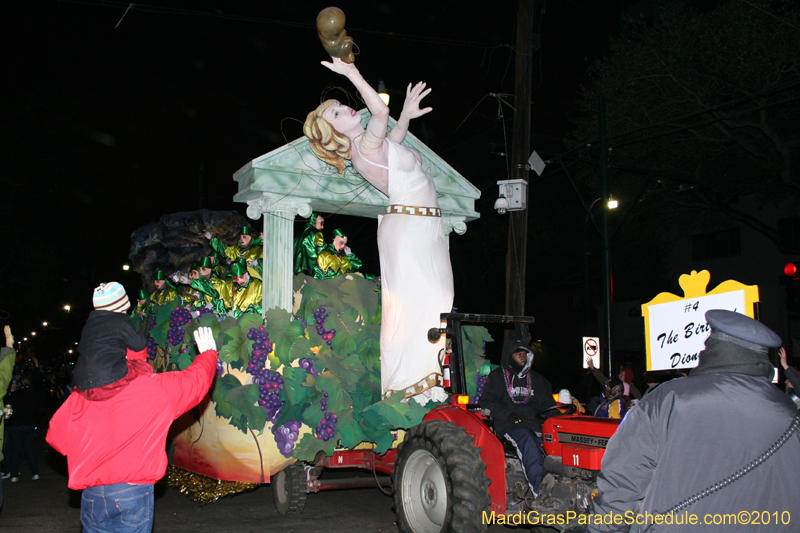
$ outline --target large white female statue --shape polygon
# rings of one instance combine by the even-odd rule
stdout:
[[[360,92],[371,114],[366,130],[361,123],[361,116],[354,110],[335,100],[327,100],[308,115],[303,129],[312,149],[319,158],[343,172],[346,158],[351,160],[353,167],[370,183],[390,199],[378,229],[382,290],[381,354],[382,390],[384,397],[401,390],[421,403],[446,400],[446,394],[441,387],[441,370],[437,356],[445,341],[432,344],[427,339],[427,329],[440,326],[439,314],[451,311],[453,299],[453,279],[448,248],[433,180],[422,167],[420,154],[400,144],[406,136],[410,119],[427,114],[432,108],[420,109],[420,101],[432,91],[421,82],[413,86],[409,84],[403,110],[394,128],[387,133],[389,110],[377,93],[364,79],[354,65],[333,57],[331,62],[322,62],[327,68],[348,78]]]

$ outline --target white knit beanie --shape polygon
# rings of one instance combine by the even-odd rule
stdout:
[[[93,305],[96,310],[101,310],[119,312],[126,312],[130,307],[130,303],[124,288],[120,283],[112,281],[107,283],[101,283],[98,287],[94,289],[93,298]]]

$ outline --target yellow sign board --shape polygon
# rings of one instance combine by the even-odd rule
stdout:
[[[661,293],[652,300],[642,305],[642,314],[645,319],[647,370],[676,370],[689,369],[697,366],[699,352],[703,350],[706,339],[710,333],[710,329],[705,320],[705,312],[711,309],[727,309],[755,318],[754,305],[759,299],[757,286],[747,286],[737,281],[729,280],[722,283],[709,292],[705,292],[710,280],[710,273],[705,270],[700,272],[695,271],[680,276],[679,283],[684,292],[683,297],[667,292]]]

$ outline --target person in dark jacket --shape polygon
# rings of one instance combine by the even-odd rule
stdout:
[[[28,463],[33,480],[39,480],[39,470],[37,458],[34,448],[36,430],[45,411],[45,400],[43,390],[37,385],[33,385],[29,376],[23,375],[19,379],[15,390],[6,396],[5,401],[13,407],[13,415],[6,421],[9,440],[8,449],[7,468],[11,477],[10,482],[17,482],[19,478],[19,466],[21,457],[25,457]]]
[[[565,532],[657,531],[797,532],[800,513],[798,474],[800,470],[800,433],[793,426],[796,408],[790,399],[771,383],[775,368],[768,360],[768,348],[781,346],[781,339],[765,325],[744,315],[724,310],[710,310],[704,316],[712,330],[699,357],[699,363],[689,377],[661,384],[633,408],[608,443],[598,478],[599,494],[593,498],[593,515],[583,516],[583,525],[570,525]],[[654,523],[656,515],[669,517],[666,525]],[[773,445],[786,433],[788,438],[783,445],[774,450]],[[752,468],[747,468],[764,455],[768,456]],[[760,519],[769,515],[770,522]]]
[[[552,395],[551,384],[542,376],[531,369],[535,355],[519,337],[508,337],[504,344],[501,357],[501,366],[491,372],[485,384],[479,403],[480,407],[491,411],[495,433],[507,439],[516,449],[534,498],[538,496],[541,482],[546,474],[541,446],[542,421],[536,416],[539,412],[556,405]]]
[[[80,354],[73,373],[74,383],[83,390],[102,387],[123,378],[128,371],[125,357],[128,349],[135,352],[145,349],[148,343],[148,336],[143,333],[135,331],[126,313],[130,306],[130,302],[122,285],[112,281],[101,285],[94,289],[93,302],[95,310],[91,312],[82,331],[78,349]]]

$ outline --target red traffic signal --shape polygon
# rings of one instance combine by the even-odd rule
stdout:
[[[785,265],[784,270],[785,275],[791,277],[797,277],[800,272],[800,263],[794,262],[790,262]]]

